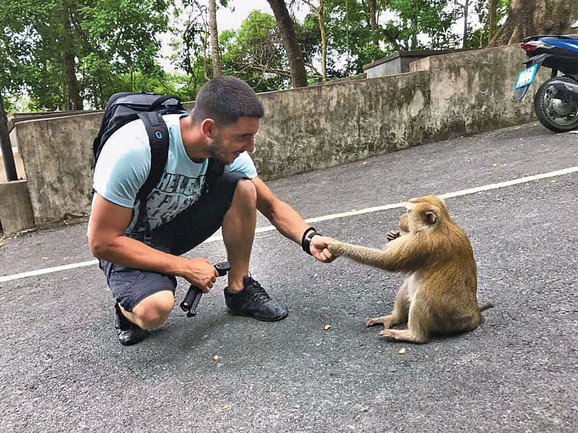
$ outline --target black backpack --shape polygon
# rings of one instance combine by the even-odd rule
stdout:
[[[98,158],[105,143],[110,136],[121,127],[140,118],[145,126],[151,148],[151,169],[147,179],[136,195],[140,202],[140,209],[139,216],[144,216],[146,212],[146,200],[151,191],[159,182],[168,158],[169,136],[166,124],[162,118],[163,115],[183,113],[187,112],[179,98],[175,96],[144,93],[121,92],[112,95],[107,103],[104,114],[98,134],[93,143],[93,170],[96,165]],[[222,175],[225,166],[218,160],[210,158],[205,183],[205,191],[208,191],[209,185],[214,181],[216,177]],[[146,237],[150,238],[150,231],[147,219],[143,217],[143,223],[146,228]]]
[[[186,111],[182,103],[178,97],[148,93],[142,93],[120,92],[112,95],[107,103],[99,132],[93,143],[93,170],[104,145],[108,138],[121,127],[140,118],[145,126],[151,148],[151,168],[148,178],[139,191],[137,197],[141,202],[145,202],[148,195],[160,180],[168,158],[168,129],[161,115],[177,113],[185,113]]]

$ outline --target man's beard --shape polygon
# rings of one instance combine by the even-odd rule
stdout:
[[[209,150],[212,158],[216,159],[221,162],[227,164],[229,163],[228,158],[224,155],[222,151],[223,145],[219,135],[217,135],[213,141]]]

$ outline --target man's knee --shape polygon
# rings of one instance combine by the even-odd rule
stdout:
[[[240,200],[244,203],[256,203],[257,199],[257,193],[256,188],[252,181],[248,179],[242,179],[238,181],[235,192],[233,202],[236,200]]]
[[[142,328],[147,329],[153,329],[162,326],[168,317],[174,306],[174,294],[170,291],[161,291],[145,298],[135,307],[132,312],[134,321]]]

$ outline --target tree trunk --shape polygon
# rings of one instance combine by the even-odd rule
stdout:
[[[489,24],[488,22],[489,30],[489,40],[491,40],[494,36],[496,32],[497,5],[498,1],[499,0],[489,0]]]
[[[293,23],[286,6],[284,0],[267,0],[273,11],[277,25],[281,33],[284,45],[288,58],[292,84],[294,88],[304,87],[308,86],[307,75],[302,51],[299,45],[295,31],[293,27]]]
[[[317,15],[318,20],[320,29],[320,33],[322,48],[322,75],[323,81],[327,81],[327,41],[326,28],[324,16],[324,0],[320,0],[319,6],[315,6],[312,2],[308,0],[303,0]]]
[[[221,66],[219,47],[218,34],[217,22],[216,13],[217,8],[216,4],[216,0],[209,0],[209,23],[211,43],[211,52],[213,71],[213,78],[218,77],[222,75]]]
[[[18,179],[11,144],[7,123],[7,114],[4,107],[2,94],[0,92],[0,146],[3,158],[6,175],[8,181],[14,181]]]
[[[488,46],[492,47],[511,44],[521,42],[524,37],[529,36],[542,34],[564,34],[571,33],[571,25],[578,17],[578,0],[511,0],[509,14],[507,20],[494,36],[491,40]]]
[[[376,0],[369,0],[369,9],[370,27],[372,32],[375,32],[377,29],[377,13]]]
[[[377,22],[377,9],[376,0],[369,0],[369,8],[370,28],[371,30],[373,35],[372,37],[374,45],[378,46],[379,42],[377,36],[377,31],[378,27]]]
[[[70,13],[67,3],[59,11],[62,28],[60,36],[60,44],[62,51],[62,58],[65,86],[66,104],[64,108],[68,110],[83,110],[83,100],[80,94],[80,88],[76,76],[76,57],[74,49],[74,37],[70,20]]]
[[[465,0],[464,9],[464,24],[463,37],[462,48],[466,48],[468,33],[468,18],[469,0]]]
[[[320,4],[317,11],[320,28],[321,39],[322,45],[322,72],[323,80],[326,81],[327,79],[327,39],[325,22],[324,17],[324,0],[320,0]]]

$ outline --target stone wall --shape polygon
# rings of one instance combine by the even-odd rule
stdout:
[[[431,57],[419,61],[413,72],[392,76],[330,84],[287,91],[261,94],[266,111],[257,143],[255,158],[262,176],[271,179],[316,169],[328,167],[428,142],[437,141],[454,136],[472,134],[486,130],[528,122],[533,119],[532,91],[521,103],[512,87],[518,73],[523,67],[524,53],[517,44],[512,46],[463,52]],[[533,86],[534,93],[539,86]]]
[[[102,113],[89,114],[21,122],[16,125],[18,146],[24,165],[28,182],[28,188],[37,227],[41,228],[76,219],[85,219],[89,212],[92,181],[91,177],[92,141],[99,129]]]
[[[532,95],[537,89],[536,85],[523,102],[518,101],[512,86],[518,73],[523,67],[524,52],[517,45],[463,52],[426,58],[412,64],[412,72],[388,77],[345,81],[292,90],[259,94],[267,112],[256,140],[255,162],[263,179],[272,179],[332,166],[432,141],[528,122],[533,119]],[[91,183],[91,143],[98,130],[102,113],[94,113],[85,115],[21,122],[16,125],[18,145],[23,158],[36,225],[44,227],[72,218],[84,218],[89,214]]]

